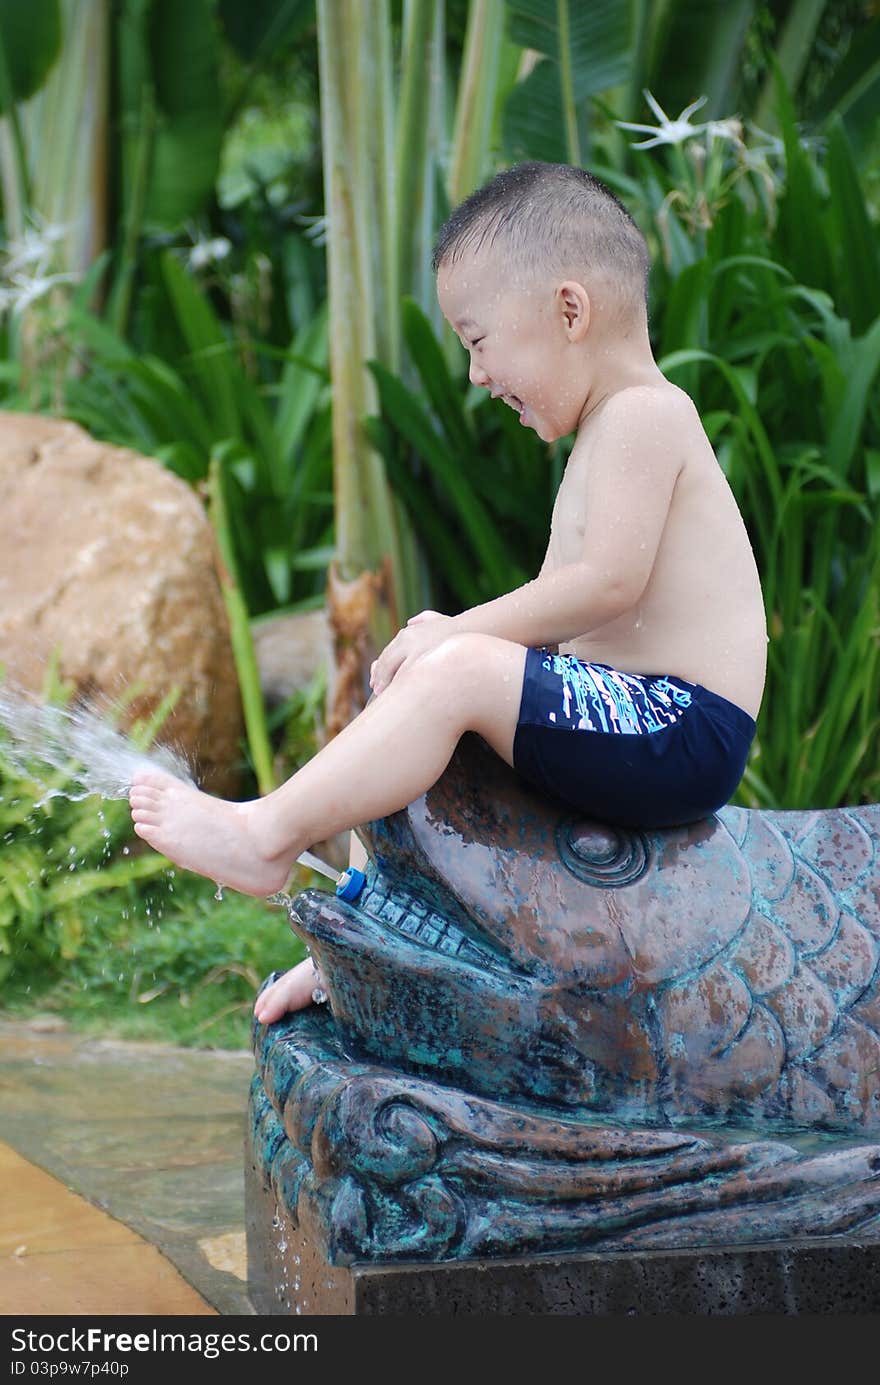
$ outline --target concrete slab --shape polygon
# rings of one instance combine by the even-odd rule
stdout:
[[[212,1309],[221,1314],[249,1314],[254,1312],[247,1296],[242,1149],[248,1086],[254,1063],[250,1052],[203,1051],[89,1038],[64,1028],[46,1033],[38,1025],[0,1019],[0,1134],[14,1150],[159,1249]],[[4,1181],[0,1231],[9,1215],[9,1239],[45,1246],[49,1255],[55,1227],[47,1204],[34,1201],[31,1219],[14,1205],[19,1195]],[[126,1241],[101,1242],[107,1265],[106,1302],[83,1311],[113,1313],[138,1311],[118,1306],[116,1287],[120,1268],[108,1253],[112,1244],[125,1260]],[[94,1233],[82,1214],[77,1222],[71,1210],[70,1232],[82,1226],[85,1241],[55,1246],[55,1253],[82,1254]],[[34,1295],[34,1305],[19,1311],[42,1312],[39,1282],[34,1278],[27,1289]],[[100,1274],[93,1280],[100,1299]],[[152,1312],[195,1311],[164,1308]]]
[[[79,1316],[111,1313],[117,1315],[217,1315],[215,1311],[158,1250],[126,1226],[89,1203],[0,1142],[0,1185],[6,1190],[0,1207],[0,1303],[4,1314]]]

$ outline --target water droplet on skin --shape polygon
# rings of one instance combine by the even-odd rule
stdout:
[[[313,1003],[318,1004],[326,1003],[328,996],[320,987],[316,987],[312,992],[311,996]]]
[[[214,899],[222,903],[224,897],[222,884],[217,881],[216,890],[214,895]]]

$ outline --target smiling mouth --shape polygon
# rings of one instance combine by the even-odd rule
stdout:
[[[523,402],[516,396],[500,392],[492,391],[492,398],[500,398],[507,406],[511,408],[522,416],[525,406]]]

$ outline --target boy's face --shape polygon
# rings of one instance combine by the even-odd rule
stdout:
[[[443,312],[470,355],[470,381],[487,389],[517,411],[523,425],[531,428],[547,443],[576,430],[586,402],[587,386],[579,353],[573,353],[555,284],[532,276],[522,276],[519,281],[485,253],[440,266],[437,279],[438,299]]]

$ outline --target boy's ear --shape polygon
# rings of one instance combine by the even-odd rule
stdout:
[[[590,297],[582,283],[575,281],[565,281],[557,287],[557,298],[568,337],[573,341],[580,341],[585,336],[590,324],[591,310]]]

